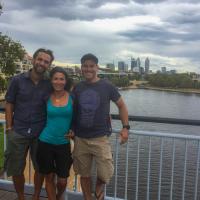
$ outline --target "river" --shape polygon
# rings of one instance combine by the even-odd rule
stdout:
[[[139,89],[134,89],[130,90],[121,90],[120,92],[127,106],[130,115],[142,116],[165,117],[173,118],[192,119],[196,119],[200,120],[200,94],[195,94],[172,92],[162,91]],[[194,126],[166,125],[150,123],[145,123],[135,122],[131,124],[134,129],[158,131],[170,132],[186,134],[200,134],[200,127]],[[111,113],[117,113],[116,105],[111,104]],[[114,126],[119,128],[119,123],[113,122]]]
[[[188,119],[200,119],[200,95],[198,94],[179,93],[175,92],[160,91],[140,89],[133,90],[124,90],[120,91],[123,98],[126,103],[130,115],[145,116],[164,117]],[[196,126],[162,124],[152,123],[130,122],[132,129],[139,130],[145,130],[185,134],[200,135],[200,127]],[[167,138],[164,142],[163,159],[162,185],[161,190],[161,200],[166,200],[170,199],[170,185],[171,177],[170,179],[172,158],[172,140]],[[179,140],[176,144],[174,172],[174,179],[173,200],[177,200],[181,199],[182,193],[182,189],[184,154],[184,142]],[[150,180],[150,199],[157,199],[158,193],[158,182],[160,158],[160,138],[153,138],[152,141],[151,167]],[[138,200],[146,199],[148,156],[149,149],[148,148],[149,140],[147,137],[143,137],[141,141],[140,154],[139,185],[138,195]],[[185,199],[190,200],[194,199],[194,184],[197,150],[197,142],[193,141],[189,142],[187,171],[186,176],[186,184]],[[130,137],[129,162],[129,170],[130,170],[128,178],[128,199],[135,199],[136,166],[137,148],[137,143],[138,141],[136,137]],[[118,172],[118,196],[123,198],[124,192],[124,169],[125,158],[124,153],[124,148],[120,149]],[[121,128],[121,123],[113,120],[113,128]],[[108,193],[112,194],[114,181],[113,179],[108,189]],[[116,106],[112,103],[111,108],[111,113],[117,114]],[[200,191],[200,183],[197,190]],[[199,193],[197,199],[200,199]]]

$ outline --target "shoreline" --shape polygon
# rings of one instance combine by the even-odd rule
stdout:
[[[158,87],[146,86],[148,87],[144,87],[144,89],[148,89],[162,91],[176,92],[183,93],[200,94],[200,89],[185,88],[176,88],[178,89],[174,88],[162,88]]]
[[[149,86],[145,86],[139,87],[141,86],[135,86],[131,85],[131,86],[120,88],[118,89],[121,90],[137,89],[143,89],[152,90],[163,91],[174,92],[185,93],[196,94],[200,94],[200,89],[184,88],[167,88],[157,87]]]

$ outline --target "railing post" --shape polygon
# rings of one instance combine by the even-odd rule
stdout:
[[[151,137],[149,137],[149,147],[148,162],[148,167],[147,182],[147,200],[149,200],[149,194],[150,180],[150,174],[151,160]]]
[[[77,175],[74,175],[74,180],[73,191],[76,192],[78,191],[77,188],[78,183],[77,182],[78,178]]]
[[[163,155],[163,138],[161,138],[160,154],[160,163],[159,174],[159,178],[158,193],[158,200],[160,200],[161,194],[161,190],[162,176],[162,169]]]
[[[115,178],[114,193],[114,197],[116,200],[117,194],[117,181],[118,167],[117,168],[118,160],[118,155],[119,147],[118,134],[116,134],[115,147],[116,145],[115,152],[115,165],[114,170],[115,168]]]
[[[127,194],[128,180],[128,165],[129,151],[128,152],[129,148],[129,141],[128,139],[126,146],[126,162],[125,177],[125,195],[124,199],[127,200]]]
[[[7,122],[3,121],[3,131],[4,145],[4,153],[7,147],[7,141],[6,128],[6,123]],[[5,171],[3,177],[4,175],[4,179],[7,179],[7,174]]]
[[[172,165],[171,178],[170,193],[170,200],[172,200],[173,194],[173,189],[174,175],[174,166],[175,152],[175,140],[173,137],[173,150],[172,161]]]
[[[187,145],[188,147],[187,143],[188,143],[185,139],[185,146],[184,161],[184,165],[183,180],[183,185],[182,196],[182,200],[186,199],[185,198],[185,191],[186,177],[187,163],[187,148],[188,150]]]
[[[29,184],[31,184],[31,178],[32,172],[31,167],[32,169],[31,162],[30,149],[28,152],[28,162],[29,160],[28,173],[29,171],[28,180]]]
[[[138,200],[138,191],[139,177],[139,168],[140,154],[140,137],[137,137],[138,142],[137,147],[137,162],[136,177],[136,187],[135,200]]]
[[[195,196],[194,200],[197,200],[197,196],[198,186],[198,179],[199,169],[200,155],[200,141],[198,141],[198,148],[197,161],[196,170],[195,185]]]

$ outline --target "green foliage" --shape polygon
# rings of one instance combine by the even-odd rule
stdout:
[[[10,76],[14,74],[16,70],[16,63],[17,61],[21,61],[23,59],[25,52],[24,48],[20,43],[13,40],[9,37],[0,33],[0,68],[2,72],[6,75]]]
[[[128,74],[129,81],[130,80],[140,80],[141,79],[141,75],[138,73],[136,74]]]
[[[127,76],[120,77],[114,76],[116,77],[113,77],[109,79],[115,86],[120,87],[126,87],[130,85],[130,84],[129,80]]]
[[[7,87],[7,80],[0,76],[0,92],[4,91]]]
[[[111,83],[112,81],[112,84],[118,87],[126,87],[130,85],[130,81],[128,80],[130,80],[128,76],[126,76],[120,75],[116,73],[117,74],[109,74],[103,75],[105,74],[99,74],[98,77],[104,79],[108,79]]]
[[[191,77],[187,74],[170,74],[172,75],[166,74],[151,74],[153,75],[148,75],[146,78],[149,82],[150,85],[158,87],[162,87],[177,88],[194,88],[194,82]]]

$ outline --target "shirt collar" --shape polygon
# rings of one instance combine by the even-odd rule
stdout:
[[[30,71],[24,72],[24,77],[30,79],[31,77],[31,73],[32,69],[28,70]],[[45,73],[42,79],[40,80],[49,80],[49,76],[48,73]]]

